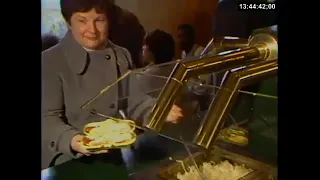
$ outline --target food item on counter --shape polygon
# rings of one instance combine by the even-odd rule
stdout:
[[[248,138],[243,136],[239,136],[231,134],[227,137],[228,140],[242,145],[242,144],[244,145],[248,144]]]
[[[206,180],[237,180],[251,172],[252,172],[252,170],[247,168],[242,165],[233,165],[229,162],[228,161],[224,161],[215,165],[213,162],[204,162],[200,169]],[[189,171],[185,171],[185,173],[184,174],[178,173],[177,175],[177,179],[182,180],[202,180],[199,174],[194,166],[189,167]]]
[[[233,134],[235,134],[239,136],[246,136],[248,134],[247,130],[240,128],[228,128],[228,133]]]
[[[110,119],[107,120],[102,122],[88,124],[84,129],[86,136],[83,140],[83,145],[84,145],[86,149],[98,148],[102,147],[106,148],[124,146],[132,144],[136,139],[136,135],[134,132],[134,127],[129,124],[135,125],[133,121],[124,120],[118,121]]]
[[[231,127],[229,128],[228,128],[221,130],[220,135],[219,133],[218,139],[234,144],[241,146],[244,146],[248,144],[248,131],[242,128],[238,127]]]

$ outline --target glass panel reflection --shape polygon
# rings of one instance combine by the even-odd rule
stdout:
[[[277,165],[277,126],[278,116],[277,81],[277,77],[273,77],[256,84],[252,85],[241,90],[237,100],[228,116],[223,128],[220,132],[217,144],[224,148],[269,164]],[[241,135],[244,131],[247,135]]]
[[[186,155],[186,151],[184,146],[181,142],[182,140],[191,144],[199,126],[202,122],[210,103],[214,98],[219,88],[216,84],[219,84],[226,71],[208,75],[201,75],[188,81],[183,88],[182,93],[177,96],[174,104],[181,108],[184,116],[178,124],[166,122],[162,130],[158,135],[143,126],[147,124],[150,112],[155,105],[160,94],[176,62],[150,67],[146,70],[133,71],[121,80],[105,88],[100,96],[89,104],[85,106],[84,110],[91,112],[91,114],[96,116],[96,121],[101,121],[109,117],[114,117],[124,119],[130,119],[135,121],[138,127],[136,130],[138,137],[132,148],[126,148],[122,149],[123,157],[125,160],[130,173],[134,173],[158,164],[160,160],[166,159],[175,154],[181,154]],[[128,91],[119,93],[121,99],[112,103],[118,111],[113,114],[104,114],[105,103],[110,102],[115,97],[110,97],[111,92],[118,91],[118,87],[125,87]],[[197,149],[191,147],[193,152]],[[119,110],[122,110],[122,114]]]

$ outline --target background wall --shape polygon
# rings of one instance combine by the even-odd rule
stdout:
[[[215,11],[218,0],[152,0],[115,0],[116,4],[125,9],[127,9],[136,14],[142,24],[145,28],[147,32],[153,30],[157,28],[164,30],[170,33],[176,38],[177,33],[177,26],[183,23],[187,23],[195,25],[198,43],[205,45],[210,39],[212,34],[212,23],[213,15]]]

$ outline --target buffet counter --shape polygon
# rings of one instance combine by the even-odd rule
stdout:
[[[119,98],[119,121],[126,120],[136,117],[132,131],[136,133],[135,139],[124,150],[123,146],[114,148],[122,148],[122,154],[124,161],[121,165],[100,162],[90,163],[84,158],[70,161],[43,171],[48,177],[42,180],[50,179],[50,172],[54,180],[68,180],[79,179],[88,180],[113,179],[117,180],[126,179],[143,180],[170,179],[168,180],[202,179],[211,180],[212,174],[204,172],[205,163],[211,163],[212,168],[222,162],[233,168],[240,166],[247,171],[240,179],[246,178],[252,180],[277,180],[277,110],[278,106],[277,87],[277,72],[278,68],[277,55],[277,44],[276,37],[263,32],[249,39],[248,47],[243,47],[213,56],[174,62],[129,72],[112,84],[106,87],[83,107],[92,114],[100,117],[101,121],[114,118],[104,114],[99,105],[106,102],[112,91],[118,91],[118,87],[128,86],[129,94]],[[177,124],[167,123],[166,118],[173,104],[180,106],[185,117]],[[151,116],[135,116],[135,111],[130,111],[125,105],[141,99],[144,108],[152,111],[144,113]],[[157,75],[152,72],[168,72],[167,75]],[[196,167],[197,171],[191,172],[192,177],[189,172]],[[189,147],[192,153],[187,153]],[[240,178],[230,178],[236,180]]]
[[[277,101],[276,97],[277,77],[273,77],[265,80],[260,83],[259,89],[253,93],[248,91],[241,91],[240,95],[226,122],[224,127],[228,127],[236,124],[249,130],[250,134],[248,145],[241,146],[221,140],[217,140],[215,146],[227,151],[259,162],[263,162],[264,166],[273,167],[277,167],[277,140],[276,133],[271,133],[278,130],[275,122],[265,122],[267,117],[267,121],[273,121],[277,119]],[[137,180],[166,179],[162,176],[168,175],[168,168],[177,164],[176,160],[183,160],[189,157],[182,143],[158,136],[159,140],[156,148],[160,147],[166,151],[165,155],[158,157],[153,157],[137,158],[137,156],[145,156],[147,153],[136,151],[133,158],[124,157],[125,161],[120,165],[104,162],[98,162],[92,163],[88,162],[84,159],[74,160],[41,171],[43,175],[42,180],[71,180],[76,179],[91,180],[114,179],[130,179]],[[168,127],[160,133],[178,138],[179,135],[183,135],[184,139],[191,140],[195,132],[199,125],[184,123],[182,129],[179,124]],[[195,115],[185,119],[187,121],[200,121],[206,117],[208,106],[207,109],[197,111]],[[190,147],[195,157],[203,158],[202,150]],[[148,150],[152,155],[157,156],[157,153],[152,149]],[[216,94],[219,88],[215,88],[209,92]],[[243,124],[240,123],[249,120],[251,121]],[[271,168],[274,174],[276,168]],[[173,174],[171,174],[171,179],[175,179]],[[212,95],[211,100],[216,96]],[[139,144],[139,139],[135,144]],[[269,131],[269,135],[265,134]],[[128,157],[128,154],[123,155]]]

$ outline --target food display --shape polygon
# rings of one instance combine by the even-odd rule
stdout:
[[[82,145],[88,150],[93,150],[91,151],[97,150],[115,148],[119,148],[130,145],[135,142],[136,138],[135,129],[135,121],[126,120],[108,119],[101,122],[91,123],[87,124],[84,128],[84,132],[86,135],[82,141]]]
[[[251,172],[252,172],[252,170],[247,168],[243,165],[234,165],[230,163],[230,162],[226,160],[216,164],[213,162],[204,162],[202,166],[200,166],[200,170],[205,178],[207,180],[237,180]],[[199,174],[194,166],[191,166],[188,172],[184,167],[184,172],[183,174],[179,172],[177,175],[177,179],[180,180],[202,180]]]
[[[182,155],[177,155],[170,159],[170,166],[166,162],[157,175],[161,180],[202,180],[201,176],[206,180],[236,180],[240,179],[252,180],[259,176],[259,180],[277,180],[277,168],[268,164],[266,164],[248,157],[229,151],[220,148],[215,145],[210,154],[203,152],[197,152],[193,154],[194,162],[190,157],[185,157]],[[194,160],[198,166],[200,171],[202,175],[200,176],[195,166]],[[176,161],[173,164],[172,161]]]

